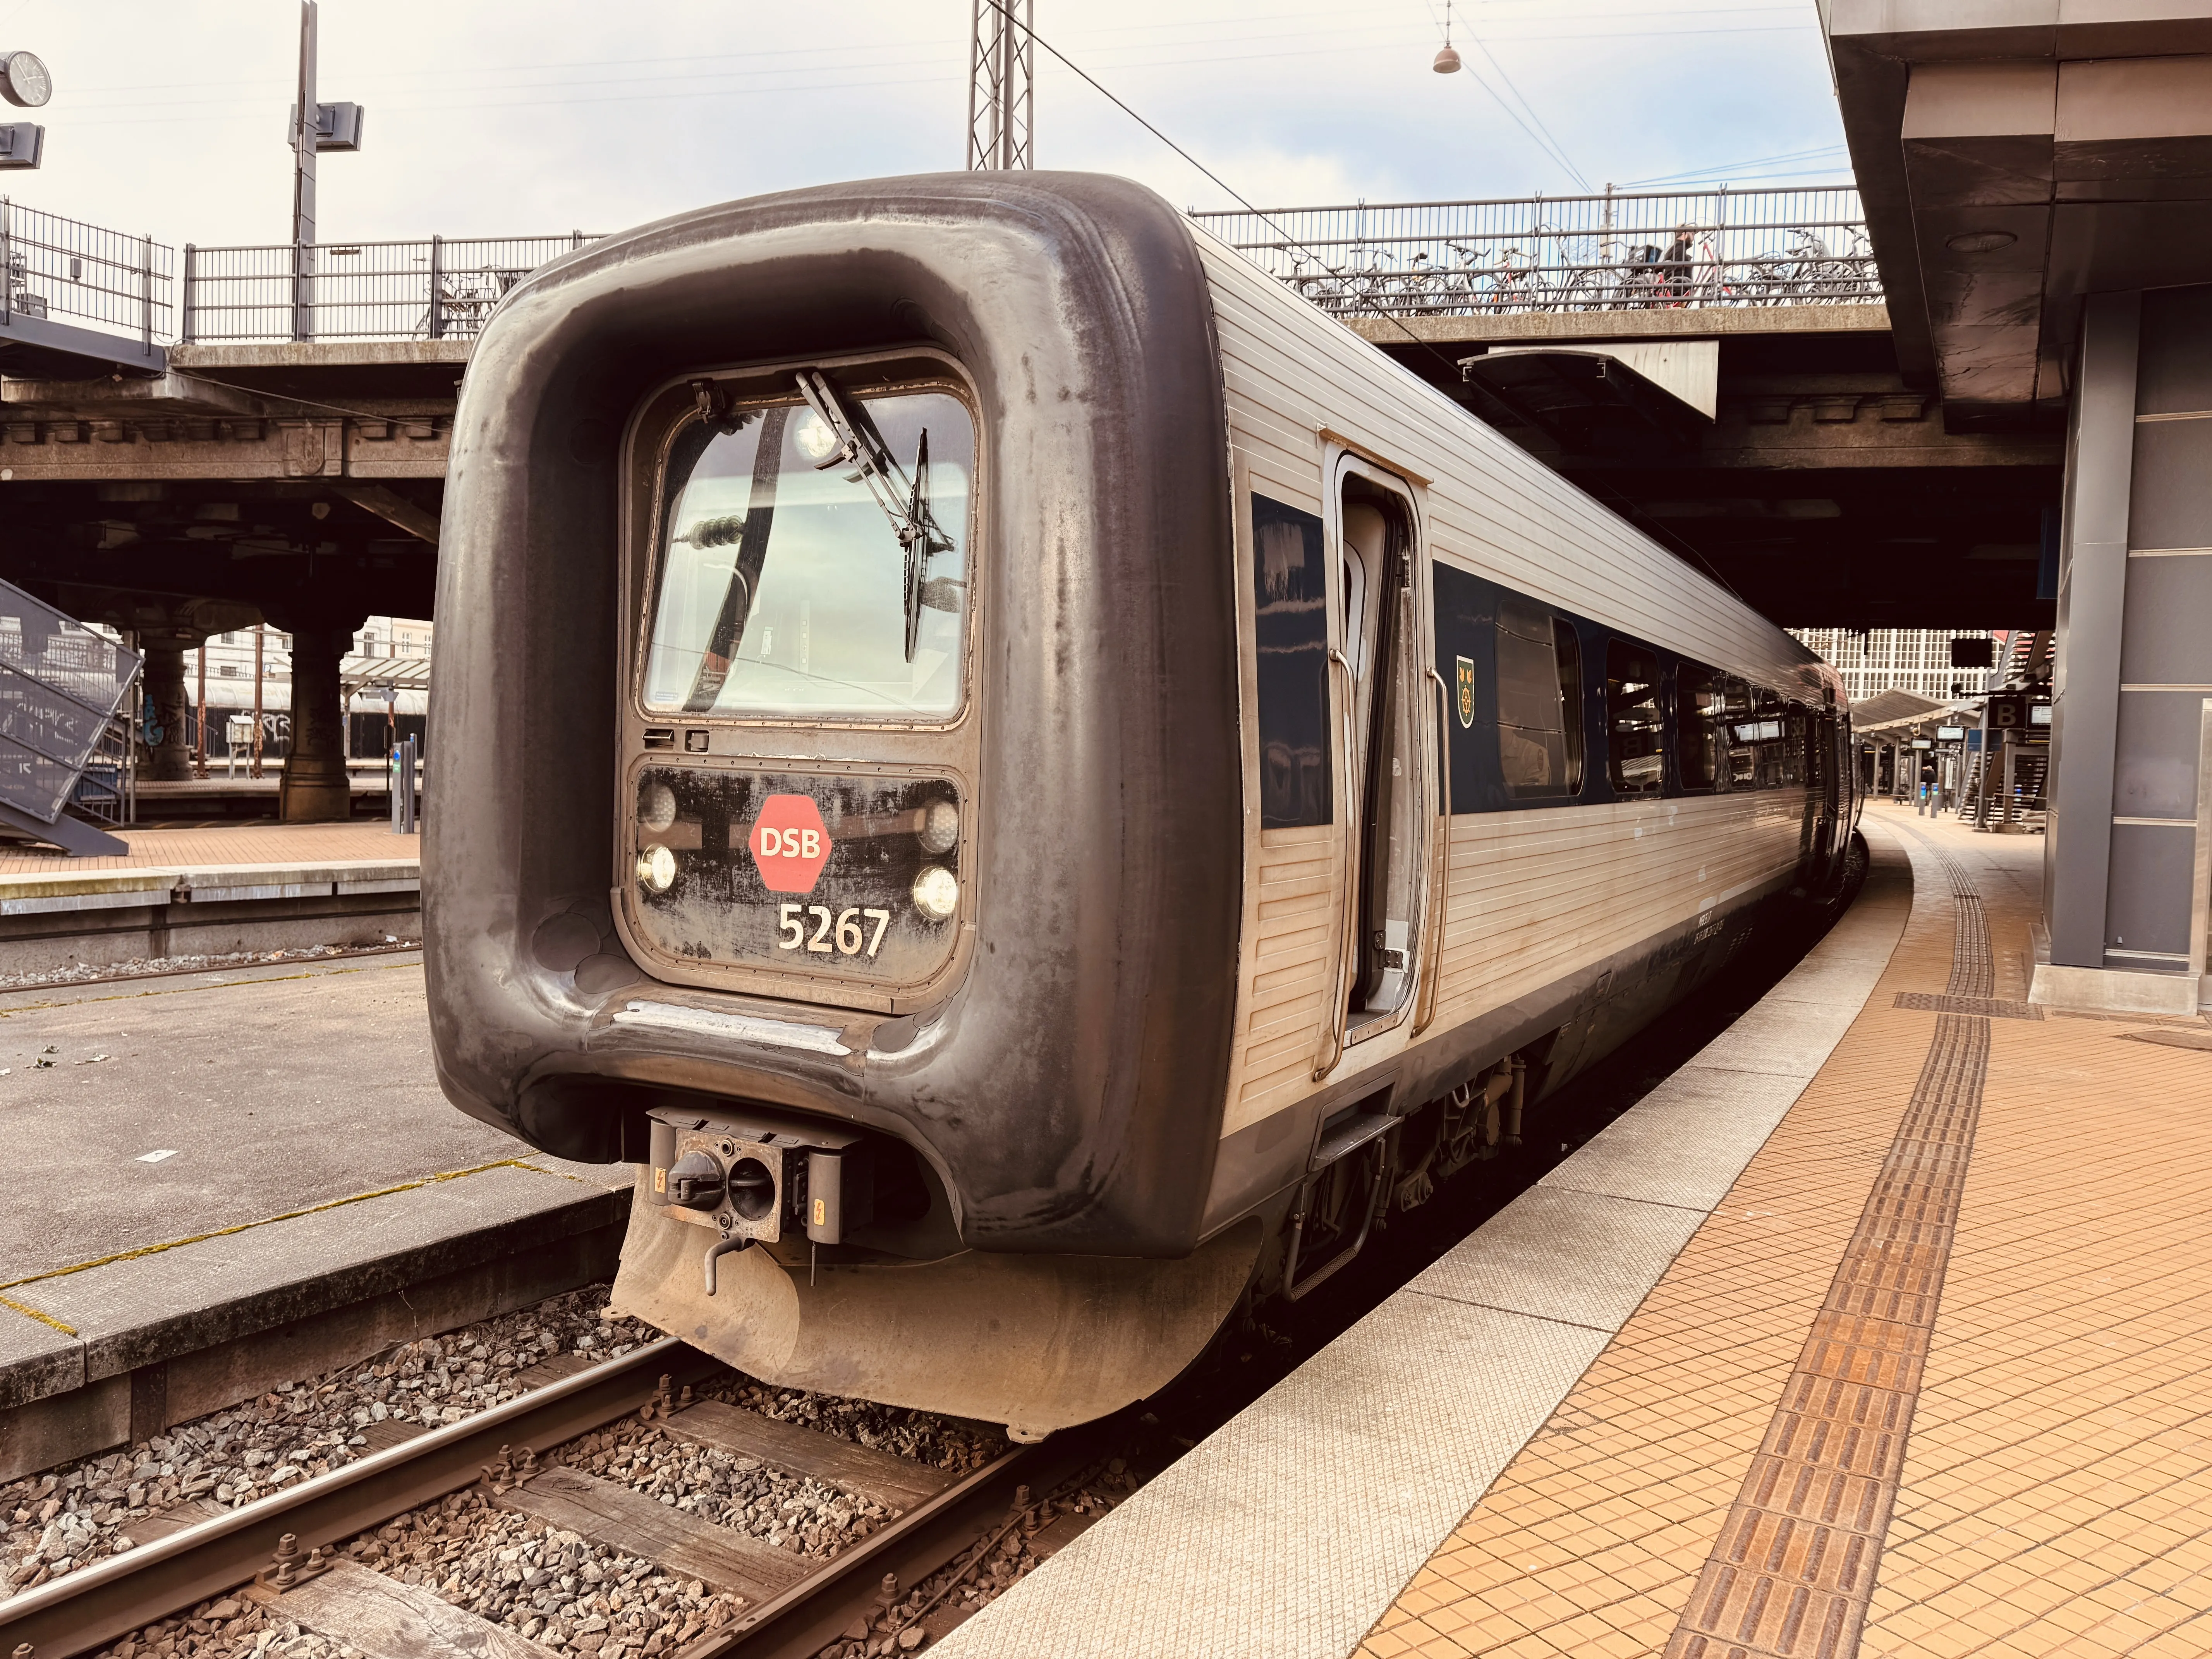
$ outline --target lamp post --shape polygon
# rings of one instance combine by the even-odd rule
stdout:
[[[318,0],[302,0],[296,95],[290,122],[290,143],[294,154],[294,193],[292,231],[295,339],[306,340],[313,337],[313,286],[316,226],[316,155],[324,150],[352,151],[360,149],[364,112],[359,104],[317,102]]]
[[[263,776],[264,744],[264,688],[265,623],[258,622],[254,628],[254,694],[250,776],[257,780]]]

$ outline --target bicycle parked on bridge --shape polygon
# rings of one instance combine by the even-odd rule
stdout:
[[[427,307],[416,325],[415,333],[424,338],[472,338],[478,333],[504,296],[528,273],[524,270],[487,267],[479,270],[440,273],[434,303]]]

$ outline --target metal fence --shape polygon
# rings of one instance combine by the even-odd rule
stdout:
[[[1191,214],[1194,220],[1325,310],[1339,315],[1449,316],[1500,313],[1858,303],[1882,299],[1856,189],[1837,185],[1794,190],[1698,191]],[[473,338],[505,295],[538,265],[598,239],[580,231],[555,236],[185,248],[175,337],[183,342]],[[70,317],[152,342],[170,338],[172,248],[22,207],[0,198],[0,323],[14,315]]]
[[[1791,190],[1704,191],[1330,207],[1191,214],[1192,219],[1326,311],[1340,315],[1453,316],[1486,313],[1866,303],[1883,298],[1856,187],[1836,185]]]
[[[24,207],[0,196],[0,325],[18,318],[72,319],[135,337],[146,345],[168,336],[173,249],[146,236],[132,236]]]
[[[504,295],[536,266],[598,239],[578,231],[558,236],[325,244],[300,248],[283,246],[185,247],[181,342],[248,342],[302,339],[473,339]]]

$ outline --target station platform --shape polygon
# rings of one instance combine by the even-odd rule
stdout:
[[[0,990],[119,970],[133,972],[229,965],[288,952],[361,949],[419,941],[420,836],[395,835],[376,823],[269,824],[129,829],[121,834],[130,851],[121,857],[71,859],[29,849],[0,850]]]
[[[419,860],[419,835],[393,835],[382,823],[365,822],[289,824],[271,822],[239,824],[125,827],[113,832],[131,848],[127,857],[73,858],[42,847],[0,842],[0,878],[21,876],[65,876],[98,871],[133,868],[325,864],[338,861],[413,862]]]
[[[2200,1019],[2072,1013],[2027,1002],[2042,846],[1878,806],[1867,814],[1873,866],[1860,900],[1796,970],[1695,1060],[1336,1341],[940,1645],[946,1656],[1421,1659],[1845,1659],[1863,1656],[2196,1656],[2212,1652],[2212,1025]]]
[[[438,1090],[428,1049],[422,969],[417,955],[0,994],[0,1113],[12,1154],[0,1170],[0,1481],[126,1442],[292,1380],[612,1275],[629,1212],[631,1168],[569,1164],[544,1156],[454,1109]]]

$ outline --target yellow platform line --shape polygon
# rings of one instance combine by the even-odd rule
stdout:
[[[0,1281],[0,1293],[115,1263],[149,1256],[186,1245],[238,1234],[271,1224],[503,1168],[514,1168],[572,1181],[579,1179],[561,1171],[544,1170],[522,1158],[507,1158],[459,1170],[438,1172],[388,1187],[325,1201],[283,1213],[118,1252],[9,1281]],[[52,1317],[1,1294],[0,1304],[74,1336],[75,1330]]]

